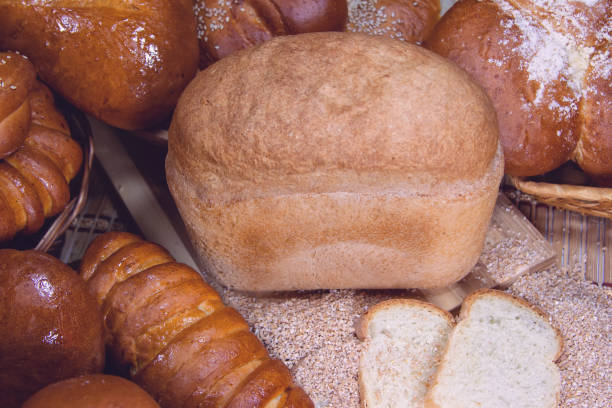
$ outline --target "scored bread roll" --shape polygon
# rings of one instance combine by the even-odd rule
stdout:
[[[573,1],[569,0],[461,0],[444,15],[426,42],[428,48],[452,60],[467,71],[485,88],[497,111],[507,173],[516,176],[532,176],[546,173],[573,158],[589,175],[603,180],[612,178],[612,62],[610,56],[610,35],[612,31],[612,0]]]
[[[65,379],[84,374],[100,372],[104,366],[104,347],[101,316],[95,301],[81,278],[69,267],[54,257],[39,251],[20,251],[0,248],[0,329],[2,333],[0,337],[0,400],[3,408],[17,408],[32,394],[49,384]]]
[[[195,0],[194,9],[198,25],[197,29],[200,51],[200,68],[204,68],[216,61],[236,51],[267,41],[275,36],[322,31],[338,31],[343,29],[347,19],[347,5],[346,0],[240,0],[228,1],[206,0]]]
[[[101,308],[110,351],[116,362],[129,368],[133,380],[151,394],[165,408],[213,407],[224,408],[250,407],[283,408],[299,407],[313,408],[312,402],[302,389],[294,383],[288,368],[280,361],[270,357],[261,341],[250,331],[247,323],[235,309],[224,305],[219,295],[194,269],[176,262],[164,248],[128,233],[110,232],[99,236],[91,243],[83,257],[80,272]]]
[[[159,408],[159,406],[151,396],[135,384],[123,378],[111,375],[99,374],[91,374],[69,379],[52,384],[39,391],[25,402],[22,408]]]
[[[425,49],[386,38],[353,33],[312,33],[274,39],[256,48],[234,54],[199,73],[182,95],[169,130],[169,149],[166,166],[168,184],[202,262],[221,283],[234,288],[253,291],[334,288],[442,287],[462,278],[474,265],[480,254],[502,174],[503,161],[498,141],[495,113],[485,93],[459,68]]]

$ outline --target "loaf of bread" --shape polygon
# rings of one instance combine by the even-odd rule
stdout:
[[[402,407],[407,408],[423,408],[424,400],[430,383],[438,367],[442,354],[446,347],[449,335],[454,326],[453,316],[431,304],[411,299],[393,299],[374,305],[361,319],[357,329],[357,336],[365,342],[359,361],[359,380],[362,408]]]
[[[458,323],[451,334],[441,362],[425,400],[425,408],[474,408],[485,407],[508,408],[558,408],[561,381],[559,369],[554,362],[561,356],[563,344],[560,333],[549,324],[548,317],[525,301],[502,292],[493,290],[480,290],[466,298],[462,306]]]
[[[120,0],[111,2],[67,0],[28,1],[6,1],[0,3],[0,49],[20,50],[32,60],[42,80],[64,98],[82,110],[111,125],[126,129],[153,127],[168,117],[174,107],[180,93],[197,71],[198,46],[192,0]]]
[[[479,258],[503,171],[494,110],[484,92],[459,68],[425,49],[379,36],[328,32],[274,38],[259,47],[229,56],[198,75],[182,94],[170,127],[166,173],[169,186],[201,261],[222,284],[238,289],[254,291],[332,288],[377,288],[444,287],[467,274]]]
[[[28,117],[25,125],[26,137],[18,149],[0,161],[0,242],[9,240],[19,233],[30,234],[37,232],[43,225],[45,218],[55,215],[64,209],[70,198],[69,182],[77,175],[83,160],[83,155],[80,145],[70,137],[70,131],[65,119],[55,106],[53,96],[47,87],[34,78],[31,84],[22,87],[14,84],[10,79],[1,79],[13,94],[5,96],[0,89],[0,94],[5,106],[20,104],[27,107]],[[9,65],[15,68],[14,77],[27,78],[34,72],[31,64],[18,54],[4,53],[0,60],[8,61],[7,65],[0,62],[0,69]],[[22,94],[26,95],[22,102]],[[15,64],[16,59],[20,64]]]
[[[165,408],[212,407],[265,407],[269,408],[314,407],[304,391],[294,384],[288,368],[281,361],[270,358],[263,344],[250,331],[247,323],[236,310],[224,305],[218,294],[192,268],[176,262],[164,248],[127,233],[108,233],[95,238],[82,259],[81,274],[100,305],[111,352],[118,363],[129,367],[133,380],[147,391]]]
[[[347,18],[347,0],[241,0],[235,1],[195,0],[194,8],[197,20],[197,31],[200,49],[200,68],[204,68],[214,62],[238,50],[262,43],[276,36],[311,32],[328,31],[339,31],[344,28]]]
[[[440,0],[348,0],[348,18],[346,30],[352,32],[359,32],[374,35],[382,35],[411,43],[422,43],[431,33],[440,16],[441,9]]]
[[[517,176],[531,176],[546,173],[573,158],[587,173],[606,184],[612,182],[612,60],[610,53],[610,36],[612,32],[612,2],[608,0],[579,1],[575,0],[482,0],[462,0],[453,6],[444,16],[426,43],[430,49],[452,60],[466,70],[485,88],[497,111],[500,129],[500,137],[504,148],[506,173]]]
[[[100,372],[104,366],[104,347],[101,315],[95,300],[75,271],[57,259],[40,251],[20,251],[0,248],[0,346],[0,401],[3,408],[18,408],[32,394],[51,383],[83,374]]]
[[[135,384],[121,377],[101,374],[91,374],[61,381],[50,385],[37,392],[23,404],[22,408],[159,408],[158,404],[143,390]]]
[[[29,94],[36,83],[36,72],[33,66],[24,56],[11,52],[0,52],[0,159],[4,158],[15,151],[22,145],[29,130],[31,113],[29,101]]]

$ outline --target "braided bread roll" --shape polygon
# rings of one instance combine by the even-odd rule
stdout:
[[[36,73],[32,64],[23,56],[13,52],[0,52],[0,159],[4,158],[13,152],[23,144],[29,129],[31,110],[28,96],[36,81]]]
[[[164,408],[181,407],[314,407],[303,390],[293,383],[289,370],[282,362],[270,358],[264,346],[250,331],[247,323],[236,310],[224,305],[220,297],[192,268],[176,262],[165,249],[129,233],[112,232],[97,237],[91,244],[84,255],[80,271],[101,308],[111,354],[120,364],[129,366],[133,380],[151,394]]]
[[[53,96],[48,88],[40,82],[35,80],[26,98],[28,112],[27,137],[20,148],[0,162],[0,242],[12,239],[17,233],[32,234],[41,228],[46,218],[55,215],[63,210],[70,198],[69,182],[76,176],[82,164],[83,154],[80,145],[70,137],[70,131],[65,119],[55,106]],[[24,68],[24,72],[29,73],[30,68]]]

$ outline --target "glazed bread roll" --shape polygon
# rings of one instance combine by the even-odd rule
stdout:
[[[440,16],[441,5],[439,0],[348,0],[348,21],[345,29],[350,32],[359,32],[374,35],[382,35],[411,43],[422,43],[431,33]]]
[[[316,33],[276,38],[260,46],[231,56],[200,72],[182,95],[170,127],[166,173],[169,186],[203,265],[223,284],[241,290],[258,291],[333,288],[378,288],[441,287],[461,279],[474,265],[480,253],[497,194],[503,166],[494,111],[484,92],[459,68],[425,49],[386,38],[353,33]]]
[[[120,377],[101,374],[91,374],[69,379],[52,384],[39,391],[25,402],[22,408],[140,408],[160,408],[152,397],[134,383]]]
[[[24,101],[19,103],[27,107],[26,137],[19,148],[0,162],[0,242],[10,240],[17,234],[32,234],[40,230],[46,218],[56,215],[63,210],[70,199],[69,183],[77,174],[83,162],[83,153],[78,143],[71,138],[69,127],[64,117],[55,106],[53,96],[47,87],[34,78]],[[20,60],[23,69],[17,75],[25,77],[34,71],[32,65],[17,54],[5,54],[5,60],[10,61]],[[17,101],[21,100],[20,88],[15,85],[10,85],[15,87],[13,96]],[[4,66],[0,63],[0,69]]]
[[[612,182],[612,86],[610,48],[612,5],[611,0],[522,0],[518,1],[498,0],[462,0],[446,13],[426,43],[429,48],[455,62],[470,73],[486,90],[497,110],[500,129],[500,137],[504,148],[506,173],[517,176],[531,176],[546,173],[573,158],[587,173],[603,181]]]
[[[194,8],[198,24],[197,28],[200,50],[200,68],[204,68],[212,63],[234,52],[266,41],[276,36],[321,31],[339,31],[344,28],[347,18],[347,0],[242,0],[234,1],[196,0]]]
[[[30,57],[43,81],[64,98],[80,109],[111,125],[126,129],[153,127],[169,116],[182,90],[195,74],[198,60],[198,48],[192,0],[123,0],[111,1],[89,0],[14,1],[2,0],[0,4],[0,49],[18,50]]]
[[[4,408],[17,408],[32,394],[49,384],[83,374],[100,372],[104,366],[104,344],[102,336],[102,320],[95,300],[80,277],[69,267],[52,256],[39,251],[19,251],[8,249],[0,249],[0,329],[2,333],[0,337],[0,400]]]
[[[31,111],[28,97],[36,81],[36,71],[30,62],[23,56],[13,52],[0,52],[0,159],[4,158],[15,151],[22,145],[29,130]]]
[[[107,233],[96,238],[87,249],[80,268],[81,275],[96,298],[101,308],[110,350],[116,362],[128,367],[134,381],[145,389],[165,408],[216,407],[220,408],[257,407],[267,408],[314,407],[311,401],[301,388],[294,384],[289,370],[281,361],[270,358],[263,344],[249,330],[249,326],[237,311],[224,305],[220,297],[193,268],[176,262],[164,248],[128,233]]]

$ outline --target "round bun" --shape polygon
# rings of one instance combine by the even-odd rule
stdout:
[[[5,408],[17,407],[32,394],[48,384],[83,374],[100,372],[104,364],[104,351],[101,316],[94,298],[90,295],[84,282],[71,268],[55,258],[40,251],[19,251],[2,248],[0,255],[0,305],[1,312],[0,329],[3,334],[0,338],[0,400]]]
[[[426,43],[430,49],[454,61],[472,75],[486,90],[497,110],[502,144],[504,148],[506,173],[517,176],[530,176],[543,174],[574,158],[586,172],[597,177],[608,178],[612,177],[612,97],[612,65],[610,55],[610,35],[612,16],[612,2],[608,0],[578,1],[566,0],[522,0],[514,2],[506,0],[463,0],[454,5],[443,17]]]
[[[39,391],[26,401],[22,408],[112,408],[116,407],[123,408],[160,408],[156,401],[140,387],[132,382],[120,377],[101,374],[90,374],[61,381],[48,386]]]
[[[223,284],[245,290],[269,290],[361,287],[442,287],[461,278],[472,268],[480,254],[502,174],[495,113],[485,93],[461,69],[425,49],[383,37],[352,33],[316,33],[275,38],[259,47],[235,54],[200,72],[181,97],[169,131],[169,152],[166,164],[168,184],[203,262]]]
[[[0,52],[0,160],[12,153],[23,144],[29,129],[31,112],[28,96],[36,82],[36,72],[32,64],[22,55],[12,52]]]
[[[422,43],[431,33],[440,16],[441,9],[440,0],[348,0],[348,20],[346,30],[352,32],[359,32],[374,35],[382,35],[411,43]]]
[[[228,2],[213,0],[196,0],[194,8],[198,25],[198,33],[200,52],[200,68],[204,68],[214,62],[236,51],[262,43],[276,36],[313,32],[330,31],[339,31],[344,28],[347,18],[347,5],[346,0],[244,0]]]

